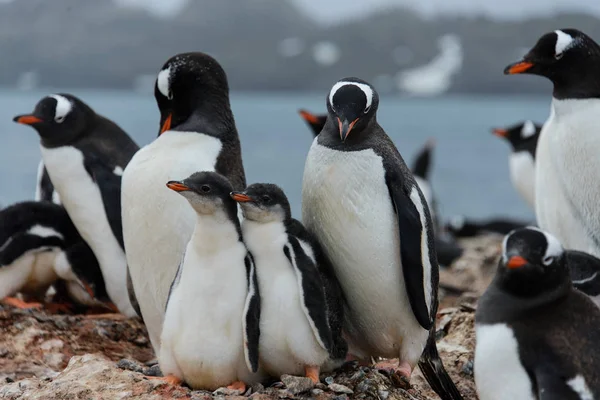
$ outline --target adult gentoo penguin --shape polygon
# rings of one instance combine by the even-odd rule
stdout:
[[[344,293],[346,301],[344,330],[351,354],[365,361],[370,357],[399,358],[399,364],[392,368],[398,376],[407,379],[422,355],[420,366],[435,391],[444,399],[462,398],[439,360],[434,337],[434,322],[438,304],[437,295],[439,275],[434,245],[434,233],[429,211],[422,193],[398,151],[376,120],[379,96],[370,84],[357,78],[345,78],[335,84],[327,97],[328,118],[323,130],[314,141],[308,154],[304,172],[302,198],[303,222],[320,242],[326,255],[331,261]],[[389,368],[389,362],[377,367]]]
[[[567,260],[558,240],[545,232],[521,229],[506,236],[503,243],[503,252],[495,278],[479,300],[476,316],[476,345],[474,363],[475,380],[480,400],[529,399],[592,399],[600,397],[600,355],[596,349],[600,338],[600,311],[590,299],[572,287]]]
[[[330,369],[343,363],[347,352],[347,345],[341,336],[343,316],[343,299],[341,289],[330,264],[313,236],[309,234],[299,221],[292,218],[288,198],[278,186],[271,184],[252,184],[243,192],[231,192],[232,198],[241,204],[244,216],[242,227],[243,238],[254,260],[261,296],[260,345],[259,349],[261,366],[269,375],[278,377],[284,374],[305,375],[318,384],[320,370]],[[334,362],[326,364],[330,359]]]
[[[229,90],[225,73],[217,61],[204,53],[185,53],[174,56],[165,63],[158,75],[155,85],[155,96],[161,114],[159,136],[135,155],[125,170],[122,191],[123,225],[126,253],[135,295],[139,301],[140,309],[156,354],[160,346],[159,340],[168,292],[182,255],[194,229],[195,215],[184,198],[165,187],[165,182],[186,177],[197,171],[215,171],[225,176],[237,191],[245,188],[245,176],[241,155],[241,147],[229,101]]]
[[[551,80],[554,86],[550,116],[541,131],[536,152],[535,209],[539,227],[554,234],[566,248],[578,250],[600,256],[600,185],[596,184],[600,167],[600,138],[597,133],[597,127],[600,122],[600,47],[584,33],[573,29],[564,29],[544,34],[522,60],[506,67],[505,74],[527,73],[544,76]]]
[[[60,199],[81,235],[93,250],[102,270],[108,294],[120,311],[127,316],[134,316],[135,312],[130,301],[126,285],[127,265],[123,248],[120,201],[121,176],[126,165],[138,148],[129,136],[113,122],[97,114],[86,104],[74,96],[67,94],[56,94],[45,97],[39,101],[32,114],[14,117],[16,122],[32,126],[40,135],[42,159],[55,189],[60,194]]]
[[[495,135],[508,141],[511,144],[512,152],[509,157],[509,164],[510,178],[514,187],[524,200],[533,208],[535,208],[535,156],[538,139],[542,126],[534,123],[530,120],[528,120],[507,128],[494,128],[492,131]]]
[[[166,186],[186,200],[196,214],[195,228],[177,272],[169,290],[161,339],[159,363],[162,372],[169,382],[185,381],[191,388],[212,390],[227,385],[244,393],[246,383],[254,383],[258,378],[261,300],[253,261],[242,240],[237,204],[229,195],[233,189],[227,179],[215,172],[198,172],[181,182],[171,180]]]

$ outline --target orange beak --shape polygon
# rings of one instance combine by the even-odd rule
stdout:
[[[18,123],[20,124],[31,125],[43,122],[43,120],[39,118],[32,115],[21,115],[23,116],[18,116],[13,119],[13,121]]]
[[[534,64],[530,62],[526,61],[521,61],[511,64],[505,68],[504,73],[505,74],[519,74],[523,73],[527,71],[534,66]]]
[[[95,294],[90,285],[87,283],[83,281],[82,282],[83,286],[86,291],[92,299],[95,299]]]
[[[319,122],[319,121],[318,117],[311,113],[305,110],[299,110],[299,113],[304,120],[311,124],[315,124]]]
[[[520,256],[513,256],[508,260],[507,264],[506,264],[509,269],[517,269],[527,264],[528,263],[526,259]]]
[[[177,181],[169,181],[166,185],[168,188],[174,191],[178,192],[182,192],[190,190],[189,187],[182,183]]]
[[[494,128],[492,131],[494,135],[498,136],[499,137],[505,138],[508,136],[508,132],[506,129]]]
[[[360,118],[357,118],[350,123],[349,123],[345,120],[343,123],[338,116],[338,124],[340,133],[340,137],[342,141],[345,141],[352,129],[359,119]]]
[[[163,133],[168,130],[170,130],[171,126],[172,118],[172,114],[169,114],[167,118],[163,124],[160,131],[159,135]]]
[[[247,202],[251,202],[253,201],[252,198],[243,193],[239,192],[231,192],[230,194],[231,198],[237,202],[243,203]]]

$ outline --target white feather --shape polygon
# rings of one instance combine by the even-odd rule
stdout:
[[[43,175],[44,168],[44,164],[42,160],[39,161],[37,172],[37,176],[34,200],[37,201],[41,201],[42,197],[42,190],[41,186]]]
[[[587,252],[599,258],[600,250],[597,244],[600,236],[600,187],[597,183],[600,169],[600,135],[598,135],[598,126],[600,122],[600,99],[564,100],[553,99],[551,113],[541,132],[536,153],[536,175],[535,179],[536,191],[535,197],[538,226],[554,235],[566,248]]]
[[[509,164],[510,178],[513,185],[521,197],[533,208],[535,207],[535,162],[530,152],[526,151],[520,151],[516,152],[512,152],[509,156]]]
[[[432,291],[431,282],[431,270],[432,268],[429,256],[429,241],[427,229],[425,229],[427,224],[425,210],[425,206],[422,201],[418,191],[416,187],[413,187],[410,193],[410,199],[417,209],[419,215],[422,228],[421,241],[421,259],[423,271],[423,288],[428,314],[430,314],[431,308],[431,295]]]
[[[531,382],[529,376],[520,361],[518,350],[518,343],[511,328],[505,324],[483,325],[477,324],[476,329],[476,344],[474,362],[475,383],[480,400],[498,400],[502,399],[519,400],[535,400]]]
[[[580,400],[594,400],[594,397],[589,388],[585,380],[582,375],[578,375],[566,383],[578,394]]]
[[[424,348],[428,333],[418,323],[413,313],[406,290],[400,255],[398,224],[385,180],[382,159],[371,149],[349,152],[336,151],[319,145],[315,139],[308,155],[304,173],[302,201],[304,223],[308,230],[314,232],[333,264],[344,292],[353,294],[347,298],[348,310],[345,327],[352,353],[360,357],[375,354],[388,358],[401,358],[415,366]]]
[[[182,180],[199,171],[213,171],[222,146],[219,140],[210,136],[194,132],[169,131],[162,134],[154,141],[137,152],[125,169],[122,180],[122,212],[123,230],[127,259],[136,296],[155,351],[158,355],[164,311],[169,289],[194,228],[196,214],[184,198],[166,187],[166,183],[171,180]]]
[[[44,238],[52,237],[56,237],[62,240],[64,239],[64,236],[51,227],[42,226],[42,225],[37,224],[28,229],[26,233],[32,235],[38,236]]]
[[[556,30],[555,32],[557,36],[557,40],[555,46],[555,56],[561,55],[565,51],[569,49],[572,45],[574,41],[574,38],[568,34],[560,30]]]
[[[171,93],[170,88],[170,74],[171,70],[169,66],[167,69],[161,70],[158,74],[157,81],[157,85],[158,89],[162,95],[168,98],[171,98],[170,93]]]
[[[55,115],[54,117],[57,122],[62,121],[72,110],[73,105],[66,97],[56,94],[48,96],[55,99],[57,103],[55,109]]]
[[[532,136],[536,133],[536,129],[535,125],[531,120],[527,120],[523,125],[522,129],[521,130],[521,137],[522,139],[526,139]]]
[[[304,365],[320,366],[327,360],[328,355],[314,325],[308,316],[308,311],[305,307],[300,278],[295,264],[291,265],[284,253],[284,246],[288,247],[294,260],[294,254],[289,244],[284,225],[278,221],[260,223],[245,219],[242,225],[244,240],[254,258],[261,297],[261,331],[259,352],[261,364],[265,371],[276,376],[283,374],[304,375]],[[309,247],[309,257],[315,256]]]
[[[354,82],[340,81],[335,84],[332,88],[329,95],[329,100],[330,104],[333,104],[333,99],[335,94],[338,90],[344,86],[350,85],[355,86],[362,90],[365,95],[366,99],[366,110],[371,106],[373,99],[373,91],[370,86],[362,83]]]
[[[61,194],[61,199],[75,226],[83,238],[90,246],[98,260],[106,286],[107,292],[111,299],[121,312],[128,316],[136,315],[130,302],[126,286],[126,270],[127,266],[124,252],[110,227],[99,187],[92,179],[84,167],[84,157],[81,151],[71,146],[66,146],[55,148],[47,148],[41,145],[42,157],[55,188]]]
[[[46,290],[57,278],[54,268],[54,263],[56,256],[62,251],[56,248],[46,249],[37,249],[27,252],[15,260],[12,264],[0,267],[0,299],[14,294],[21,291],[26,293],[43,294]]]

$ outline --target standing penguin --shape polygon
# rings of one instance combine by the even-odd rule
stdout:
[[[312,132],[315,137],[321,132],[325,124],[327,118],[327,114],[321,114],[317,115],[301,108],[298,112],[300,115],[309,126]]]
[[[313,236],[308,233],[299,221],[292,218],[288,198],[278,186],[271,184],[252,184],[243,192],[232,192],[231,197],[241,205],[245,219],[242,225],[243,239],[254,259],[261,296],[260,347],[260,363],[265,372],[277,377],[283,374],[306,375],[315,383],[319,383],[319,371],[330,358],[333,362],[328,365],[330,369],[343,363],[347,352],[347,345],[341,336],[343,313],[343,300],[342,293],[332,268]]]
[[[399,377],[408,379],[421,356],[421,369],[433,389],[444,399],[461,399],[460,395],[444,368],[437,352],[434,335],[439,276],[434,244],[434,232],[429,211],[422,193],[398,151],[377,121],[378,94],[370,84],[357,78],[345,78],[335,84],[327,97],[328,118],[323,130],[314,141],[308,154],[304,172],[302,198],[303,220],[308,230],[316,236],[333,265],[346,299],[344,330],[351,354],[366,361],[370,357],[400,358],[397,366],[381,362],[378,367],[392,370]]]
[[[185,53],[174,56],[165,63],[158,75],[155,85],[155,97],[161,114],[159,136],[135,155],[125,170],[122,189],[123,225],[126,253],[134,291],[153,346],[157,355],[160,345],[159,340],[168,292],[182,255],[194,229],[195,215],[184,198],[165,187],[165,182],[187,176],[198,171],[215,171],[226,177],[237,191],[245,188],[245,176],[241,155],[241,147],[229,101],[229,90],[225,72],[216,60],[204,53]]]
[[[474,363],[475,380],[480,400],[528,399],[571,399],[588,400],[600,397],[600,355],[596,349],[600,340],[600,311],[590,299],[572,287],[565,253],[559,241],[554,237],[542,231],[530,229],[520,229],[506,236],[503,243],[503,252],[495,278],[479,300],[476,315],[476,345]]]
[[[528,120],[524,122],[507,128],[493,128],[493,134],[508,141],[512,148],[512,152],[509,157],[509,163],[510,177],[513,185],[522,198],[535,210],[535,156],[538,139],[542,126]]]
[[[44,164],[42,159],[38,165],[37,178],[37,182],[35,191],[34,200],[39,201],[50,201],[56,204],[61,204],[59,195],[56,191],[51,181],[47,170]]]
[[[167,187],[182,196],[196,213],[195,227],[169,291],[164,320],[159,357],[160,369],[170,383],[184,381],[194,389],[214,390],[225,385],[244,392],[246,383],[254,383],[257,379],[260,329],[259,324],[261,303],[253,259],[242,241],[237,205],[230,195],[233,188],[226,178],[214,172],[198,172],[181,182],[169,181]]]
[[[543,76],[551,80],[554,86],[551,113],[540,134],[536,151],[535,200],[535,210],[539,227],[554,234],[566,248],[578,250],[600,257],[600,187],[597,183],[600,169],[600,137],[597,132],[600,121],[600,46],[585,34],[575,29],[564,29],[544,34],[522,60],[506,67],[505,74],[533,74]]]
[[[44,98],[38,102],[32,114],[14,117],[14,121],[32,126],[40,135],[42,158],[52,183],[69,215],[81,235],[93,250],[102,270],[108,294],[121,312],[128,317],[136,315],[129,298],[126,283],[127,266],[123,246],[120,199],[121,176],[125,167],[138,147],[126,133],[113,122],[97,114],[86,104],[74,96],[67,94],[55,94]]]

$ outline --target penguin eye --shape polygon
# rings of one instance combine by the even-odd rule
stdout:
[[[548,257],[544,257],[544,259],[542,261],[546,266],[550,265],[554,261],[554,257],[550,256],[546,256]]]
[[[211,191],[211,189],[209,185],[202,185],[201,187],[201,191],[205,193],[207,193]]]
[[[365,114],[366,114],[370,111],[371,107],[370,104],[369,106],[365,108],[364,113]]]
[[[59,116],[55,117],[55,122],[60,123],[62,123],[64,121],[65,117],[66,116]]]
[[[271,200],[270,196],[266,195],[263,195],[261,199],[262,199],[262,202],[267,203],[271,201]]]

